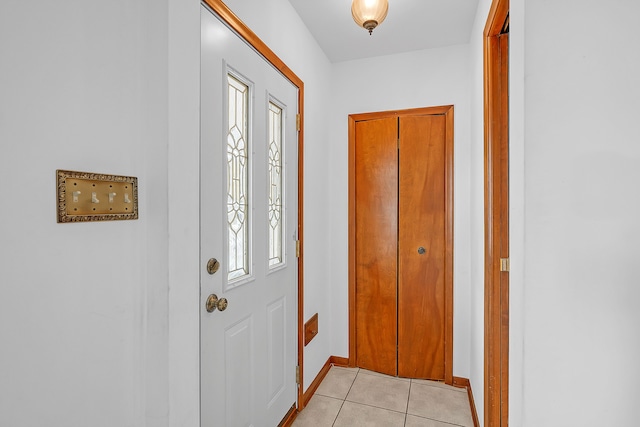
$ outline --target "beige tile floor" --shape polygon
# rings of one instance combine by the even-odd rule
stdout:
[[[362,426],[399,427],[473,427],[473,423],[470,406],[466,390],[431,381],[396,378],[357,368],[343,368],[334,366],[330,370],[305,409],[301,412],[293,423],[293,427],[358,427]]]

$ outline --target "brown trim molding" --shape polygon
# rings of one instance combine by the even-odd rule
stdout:
[[[330,362],[333,366],[342,367],[349,367],[349,358],[339,357],[335,356],[331,356],[329,360],[330,360]]]
[[[464,388],[467,390],[468,397],[470,404],[471,412],[473,421],[475,427],[480,427],[479,421],[476,408],[475,402],[472,391],[470,380],[466,378],[458,377],[453,377],[453,384],[455,387]]]
[[[355,305],[356,297],[356,252],[355,248],[356,240],[356,205],[355,188],[356,184],[355,163],[355,128],[356,118],[350,115],[348,119],[348,220],[348,243],[349,247],[348,258],[348,278],[349,282],[348,289],[349,329],[349,367],[356,367],[356,309]]]
[[[446,244],[445,255],[445,383],[451,385],[453,381],[453,260],[454,233],[453,226],[453,208],[454,196],[453,192],[454,162],[453,146],[454,142],[453,127],[454,105],[441,106],[402,110],[393,110],[381,112],[355,114],[349,115],[348,130],[349,145],[348,149],[349,175],[349,253],[348,257],[349,267],[349,350],[348,367],[356,367],[356,312],[355,308],[356,292],[356,280],[355,225],[355,125],[357,121],[378,119],[388,117],[398,117],[410,115],[446,115],[445,181],[446,212],[445,225],[445,240]]]
[[[295,420],[297,416],[298,412],[296,408],[296,404],[294,404],[287,413],[283,419],[278,425],[278,427],[287,427],[292,425]]]
[[[508,425],[508,403],[509,385],[508,376],[509,356],[508,352],[509,326],[509,272],[500,268],[501,258],[509,258],[509,235],[508,166],[509,138],[508,65],[508,32],[509,0],[493,0],[484,31],[484,130],[485,194],[484,198],[485,212],[485,308],[484,391],[484,426],[489,427],[504,427]]]
[[[304,240],[303,225],[304,217],[303,213],[304,197],[304,83],[267,45],[226,6],[222,0],[202,0],[202,2],[218,15],[224,22],[285,76],[288,80],[298,88],[298,112],[299,116],[298,147],[298,239],[300,243],[300,252],[298,260],[298,314],[297,318],[298,326],[298,363],[300,375],[299,380],[297,401],[299,411],[305,406],[303,399],[303,371],[304,339],[303,335],[304,327],[303,309],[304,305],[304,288],[303,284],[304,270]]]
[[[321,383],[328,373],[331,367],[331,361],[332,357],[329,357],[321,369],[304,394],[303,399],[304,404],[300,407],[299,407],[298,411],[301,411],[308,403]]]

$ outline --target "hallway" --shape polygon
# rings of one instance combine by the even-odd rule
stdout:
[[[456,426],[473,427],[471,411],[466,389],[453,387],[438,382],[391,377],[362,369],[337,367],[333,366],[317,390],[307,406],[298,416],[292,426],[297,427],[379,426],[383,427],[451,427]]]

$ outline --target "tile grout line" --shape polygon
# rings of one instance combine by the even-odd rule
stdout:
[[[409,390],[407,398],[407,402],[405,410],[405,417],[404,426],[406,427],[407,423],[408,415],[408,411],[409,403],[411,396],[411,391],[413,383],[413,382],[412,378],[409,383]]]
[[[332,424],[332,427],[336,425],[335,424],[341,412],[345,402],[345,400],[342,400],[342,403],[339,410],[337,412]]]
[[[392,412],[398,414],[407,414],[404,412],[400,411],[383,407],[359,402],[345,400],[344,402],[349,402],[350,404],[368,407],[368,408],[379,409],[385,411]]]
[[[332,424],[332,427],[336,425],[335,424],[342,410],[347,397],[353,386],[359,374],[360,370],[360,368],[358,368],[358,370],[349,388],[349,389],[345,395],[344,399],[342,399],[342,403],[339,410],[336,415],[334,420]],[[332,364],[332,368],[334,367]]]
[[[414,417],[422,419],[434,421],[441,424],[446,424],[450,426],[457,427],[466,427],[460,424],[452,423],[445,421],[433,418],[410,414]]]

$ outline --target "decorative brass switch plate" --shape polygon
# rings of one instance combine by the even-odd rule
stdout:
[[[137,178],[133,177],[61,170],[57,170],[57,186],[58,198],[57,215],[58,223],[115,220],[138,219],[138,207]]]

